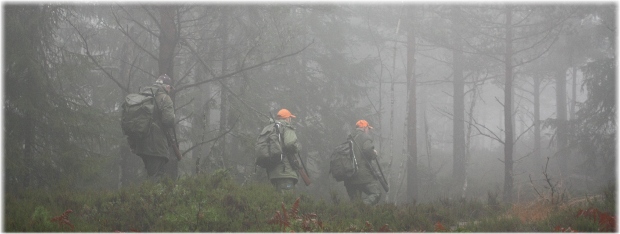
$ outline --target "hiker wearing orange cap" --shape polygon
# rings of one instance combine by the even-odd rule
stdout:
[[[353,149],[354,153],[357,157],[358,163],[358,170],[354,175],[344,181],[347,192],[351,200],[362,199],[363,202],[368,205],[373,205],[378,203],[381,196],[381,192],[377,183],[376,184],[377,179],[373,173],[370,165],[371,161],[377,158],[377,153],[374,148],[374,144],[372,138],[369,134],[369,129],[373,129],[366,120],[359,120],[356,124],[356,130],[348,136],[353,140]],[[362,193],[366,196],[362,198]]]
[[[290,123],[291,118],[296,118],[296,116],[292,115],[290,111],[286,109],[281,109],[277,114],[278,119],[281,119],[286,120]]]
[[[366,120],[359,120],[358,122],[357,120],[356,127],[359,128],[365,128],[372,129],[372,125],[371,127]]]
[[[299,167],[298,161],[295,159],[295,155],[298,154],[301,149],[301,145],[298,141],[294,128],[291,123],[292,119],[297,117],[291,113],[288,109],[282,109],[277,113],[276,122],[281,125],[280,131],[282,138],[282,150],[285,158],[292,159],[290,160],[283,160],[279,163],[267,168],[267,173],[271,183],[273,184],[278,191],[293,190],[298,180],[298,176],[295,168]]]

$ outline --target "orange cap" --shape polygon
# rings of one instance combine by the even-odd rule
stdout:
[[[365,120],[358,120],[356,124],[357,128],[361,128],[368,127],[370,129],[374,128],[373,127],[369,125],[367,121]]]
[[[288,110],[286,109],[282,109],[277,113],[277,117],[283,119],[290,118],[288,117],[296,118],[296,116],[291,114],[292,113]]]

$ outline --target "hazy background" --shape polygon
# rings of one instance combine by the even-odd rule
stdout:
[[[353,130],[356,120],[365,119],[375,128],[371,131],[390,190],[381,200],[390,203],[423,202],[440,198],[497,199],[510,202],[549,198],[539,193],[553,187],[560,200],[596,193],[600,187],[615,184],[616,174],[616,90],[616,3],[537,4],[373,3],[308,4],[304,2],[212,4],[187,3],[163,4],[114,4],[93,2],[81,4],[4,4],[4,181],[6,193],[30,187],[48,187],[74,189],[117,189],[144,181],[146,174],[141,159],[131,153],[120,128],[120,105],[126,95],[152,83],[159,74],[170,74],[175,84],[174,98],[177,121],[176,133],[184,159],[170,161],[168,171],[173,178],[189,177],[223,168],[230,170],[240,184],[267,182],[265,170],[254,167],[253,145],[259,131],[280,108],[287,108],[298,117],[293,121],[302,147],[302,154],[313,184],[297,183],[297,191],[319,199],[346,198],[345,187],[328,176],[330,152]]]

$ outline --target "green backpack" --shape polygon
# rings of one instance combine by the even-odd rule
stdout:
[[[330,172],[332,176],[335,180],[339,182],[347,179],[351,177],[356,173],[358,168],[357,163],[356,157],[353,150],[352,150],[354,143],[353,139],[349,137],[346,142],[342,143],[335,148],[331,156],[330,163]]]
[[[257,139],[255,146],[255,164],[263,168],[268,168],[282,161],[283,153],[281,143],[282,142],[280,132],[281,124],[277,123],[271,123],[264,127]]]
[[[123,104],[122,105],[121,126],[123,134],[127,136],[130,143],[130,147],[134,149],[134,144],[147,137],[150,132],[150,127],[153,121],[155,108],[154,99],[152,95],[138,94],[131,94],[127,95]]]

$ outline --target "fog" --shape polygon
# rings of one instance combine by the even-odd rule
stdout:
[[[175,85],[172,94],[176,117],[176,136],[184,159],[176,161],[171,153],[166,173],[177,180],[227,168],[239,184],[268,183],[266,170],[254,166],[254,144],[259,132],[282,107],[298,116],[292,120],[302,147],[301,156],[313,184],[296,183],[296,192],[318,199],[330,200],[334,193],[346,198],[345,186],[329,176],[329,161],[332,150],[354,130],[356,121],[366,119],[372,127],[371,133],[390,191],[382,195],[381,203],[429,202],[439,198],[487,200],[491,196],[508,203],[549,198],[545,191],[552,187],[566,200],[595,192],[616,180],[616,131],[615,112],[616,4],[531,4],[377,3],[355,4],[264,3],[214,4],[182,3],[155,5],[90,3],[78,4],[29,5],[5,4],[4,75],[4,144],[5,192],[26,187],[53,187],[61,184],[80,189],[117,189],[142,183],[147,178],[142,160],[131,152],[119,125],[123,97],[153,83],[160,74],[169,74]]]

